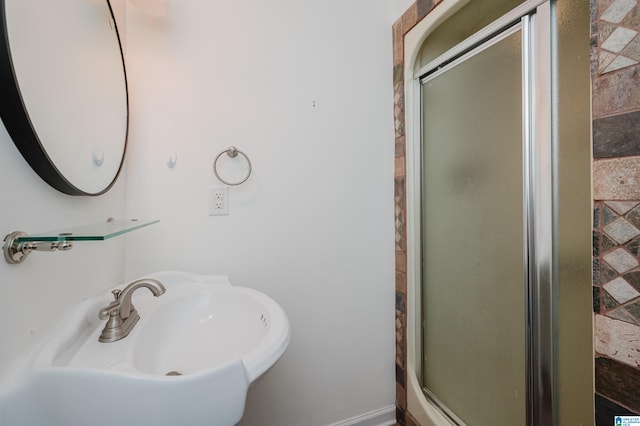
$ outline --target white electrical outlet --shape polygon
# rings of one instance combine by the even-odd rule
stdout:
[[[209,216],[222,215],[228,215],[228,187],[210,187],[209,192]]]

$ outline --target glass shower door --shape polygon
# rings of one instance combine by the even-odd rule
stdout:
[[[526,424],[526,357],[524,219],[523,112],[522,31],[518,28],[507,31],[424,79],[422,83],[422,272],[423,346],[422,373],[425,392],[455,419],[471,425]]]

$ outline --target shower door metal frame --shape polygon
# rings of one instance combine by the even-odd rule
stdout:
[[[556,130],[557,116],[553,103],[554,98],[552,53],[554,49],[554,39],[552,33],[555,2],[535,0],[524,3],[421,68],[414,74],[418,93],[423,83],[492,45],[506,36],[520,30],[522,34],[522,109],[523,183],[524,241],[525,317],[526,389],[526,424],[532,426],[557,424],[555,349],[555,318],[554,293],[557,280],[556,263],[557,243],[554,238],[557,221],[555,211],[557,188],[556,175]],[[425,387],[426,397],[456,424],[464,423],[440,403]],[[412,146],[414,162],[421,157],[421,130],[418,139]],[[408,167],[421,184],[422,163]],[[421,103],[418,95],[414,101],[414,111],[419,111]],[[421,257],[419,253],[411,256],[413,265]],[[421,201],[413,209],[423,209]],[[409,226],[421,226],[410,220]],[[419,243],[413,248],[423,251]]]

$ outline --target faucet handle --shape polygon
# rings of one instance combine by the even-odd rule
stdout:
[[[108,319],[112,316],[117,316],[120,304],[116,300],[109,305],[101,309],[100,309],[98,317],[102,320],[107,319]]]
[[[109,305],[101,309],[100,309],[98,317],[102,320],[108,319],[113,316],[117,314],[120,306],[120,302],[119,297],[121,290],[115,288],[112,292],[114,299]]]

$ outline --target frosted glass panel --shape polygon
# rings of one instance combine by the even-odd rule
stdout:
[[[591,169],[591,92],[589,52],[589,2],[578,0],[557,2],[557,54],[558,126],[557,175],[558,185],[557,220],[558,250],[557,319],[558,346],[557,355],[558,385],[557,400],[559,425],[593,424],[594,412],[593,364],[594,350],[592,346],[593,326],[591,275],[592,270]]]
[[[417,64],[420,68],[426,64],[486,26],[514,8],[521,4],[524,0],[492,0],[472,1],[467,3],[450,18],[446,20],[446,24],[436,28],[429,36],[428,42],[424,44],[419,53]]]
[[[521,35],[518,31],[439,76],[422,85],[423,123],[423,203],[422,207],[423,285],[423,380],[425,387],[467,424],[475,425],[525,425],[526,408],[525,383],[525,295],[523,244],[523,201]]]

